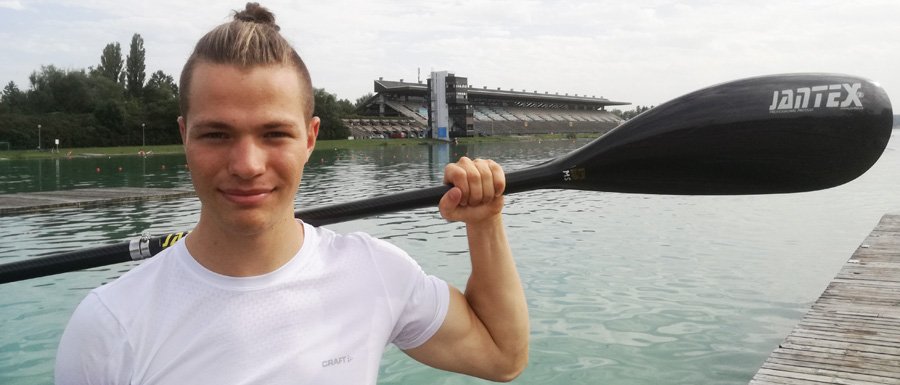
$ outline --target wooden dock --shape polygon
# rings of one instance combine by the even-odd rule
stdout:
[[[751,385],[773,384],[788,385],[825,384],[900,384],[900,215],[885,215],[873,231],[861,245],[797,326],[771,354],[751,381]]]
[[[0,216],[5,216],[44,211],[55,209],[73,207],[92,207],[148,200],[156,200],[173,199],[196,195],[192,189],[157,188],[92,188],[58,191],[5,194],[0,195]]]

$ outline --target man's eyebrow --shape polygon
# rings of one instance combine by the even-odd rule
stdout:
[[[262,125],[263,128],[268,129],[275,129],[288,127],[288,128],[297,126],[296,122],[289,120],[283,120],[277,119],[266,123]]]
[[[230,125],[224,122],[216,120],[201,120],[191,125],[191,126],[197,128],[226,129],[230,129],[231,127]]]

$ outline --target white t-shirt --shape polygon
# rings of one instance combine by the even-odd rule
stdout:
[[[219,275],[204,268],[192,258],[183,240],[109,284],[93,290],[76,309],[62,337],[57,355],[55,378],[57,384],[375,384],[380,361],[388,342],[406,350],[423,344],[439,329],[446,315],[450,296],[446,282],[426,274],[406,253],[391,244],[360,233],[343,235],[304,224],[305,239],[300,251],[280,269],[261,276],[237,278]]]

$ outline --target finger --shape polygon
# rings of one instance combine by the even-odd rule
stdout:
[[[506,184],[505,173],[500,165],[493,160],[489,160],[490,168],[493,178],[493,186],[494,196],[497,197],[502,196],[505,191]]]
[[[474,163],[478,171],[480,178],[482,196],[478,203],[488,203],[495,197],[492,171],[490,165],[491,160],[486,160],[476,159]]]
[[[444,184],[452,184],[452,181],[454,173],[458,171],[455,169],[459,167],[454,163],[448,163],[445,167],[443,181]]]
[[[470,187],[468,184],[467,173],[467,163],[471,163],[471,160],[463,156],[457,163],[450,163],[445,168],[444,183],[457,187],[460,191],[461,195],[460,200],[458,204],[463,205],[467,204]]]
[[[483,186],[481,174],[475,161],[472,161],[467,158],[467,162],[459,162],[464,168],[466,172],[466,181],[468,185],[468,195],[463,197],[463,201],[468,205],[477,205],[482,203],[483,195]]]
[[[449,221],[453,221],[457,220],[454,209],[460,204],[460,200],[462,196],[460,189],[454,186],[445,193],[439,202],[438,208],[443,218]]]

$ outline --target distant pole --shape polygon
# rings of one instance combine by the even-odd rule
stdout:
[[[142,123],[142,147],[145,147],[145,125],[146,124]]]
[[[39,124],[37,125],[38,133],[38,144],[37,148],[39,152],[41,149],[41,124]]]

